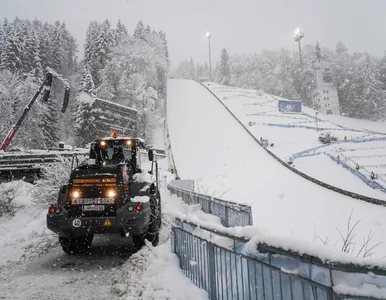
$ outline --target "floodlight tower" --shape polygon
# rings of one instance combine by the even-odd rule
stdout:
[[[212,33],[208,32],[207,31],[206,36],[208,40],[209,46],[209,69],[210,73],[209,76],[209,80],[212,81],[212,74],[211,59],[211,48],[210,44],[211,34]]]
[[[303,37],[304,37],[304,33],[299,30],[301,29],[297,28],[294,33],[294,39],[297,43],[298,42],[299,51],[300,63],[302,69],[303,71],[303,62],[301,50],[301,42],[300,42]]]

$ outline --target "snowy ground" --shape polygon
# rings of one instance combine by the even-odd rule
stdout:
[[[362,238],[367,236],[370,230],[374,233],[373,243],[383,242],[375,250],[375,257],[384,257],[386,246],[384,235],[386,228],[385,214],[386,208],[376,206],[346,197],[316,185],[298,176],[277,162],[256,144],[253,140],[225,109],[206,89],[196,82],[183,80],[168,80],[168,123],[172,149],[180,177],[196,180],[196,190],[225,199],[252,205],[254,224],[269,228],[271,233],[320,243],[327,238],[331,247],[338,248],[342,246],[339,230],[345,233],[349,217],[352,211],[352,223],[360,221],[356,229],[355,247],[358,251],[362,243]],[[315,145],[316,141],[310,141],[308,145],[300,147],[299,151]],[[341,180],[342,173],[332,173],[336,182]],[[350,174],[345,180],[357,179]],[[291,134],[291,129],[280,135]],[[289,155],[298,149],[290,149]],[[347,180],[344,185],[354,184]],[[364,133],[369,136],[375,133]],[[287,149],[283,142],[283,150]],[[369,189],[364,185],[363,190]],[[327,176],[321,172],[320,176]]]
[[[20,209],[14,217],[4,216],[0,218],[0,299],[101,299],[182,300],[186,299],[197,300],[208,300],[207,292],[196,287],[181,271],[177,257],[170,250],[169,236],[171,223],[175,214],[196,216],[198,220],[208,220],[212,223],[220,223],[218,218],[206,215],[183,204],[180,199],[170,195],[166,190],[166,181],[175,178],[167,171],[169,162],[165,159],[160,161],[160,171],[162,182],[161,195],[163,203],[163,223],[159,246],[153,247],[149,243],[136,253],[129,238],[123,238],[119,235],[96,235],[91,248],[87,253],[79,255],[66,255],[58,245],[57,236],[46,228],[46,216],[47,208],[36,204],[31,195],[31,191],[35,186],[19,181],[0,185],[0,189],[14,187],[16,191],[14,203],[25,208]],[[155,133],[154,147],[163,149],[163,134],[161,126]]]
[[[28,191],[32,186],[25,183],[16,183],[23,188],[24,194],[18,196],[17,203],[22,202],[26,207],[18,212],[14,217],[0,217],[0,242],[2,246],[0,254],[0,299],[80,299],[118,299],[121,295],[123,299],[173,299],[177,300],[190,299],[207,299],[207,294],[193,285],[183,274],[179,267],[178,257],[171,253],[169,239],[170,225],[172,221],[170,214],[194,214],[199,218],[203,218],[203,213],[192,211],[177,198],[171,195],[162,187],[163,211],[163,226],[160,245],[154,248],[149,243],[136,253],[133,248],[129,239],[123,238],[118,235],[96,236],[91,249],[87,253],[80,255],[68,255],[63,252],[57,242],[57,236],[46,229],[45,221],[46,209],[32,204]]]
[[[337,137],[341,143],[320,148],[316,151],[312,148],[323,145],[317,140],[321,131],[316,132],[316,124],[315,111],[303,106],[303,113],[285,114],[278,111],[277,97],[258,91],[235,88],[210,83],[209,87],[237,117],[243,124],[247,126],[252,134],[258,138],[268,139],[274,146],[268,149],[284,160],[307,150],[299,163],[295,157],[295,167],[304,172],[316,178],[338,187],[357,193],[376,198],[386,200],[386,193],[370,187],[360,179],[342,167],[338,168],[335,162],[327,157],[310,157],[306,155],[318,153],[330,154],[334,157],[344,157],[346,163],[346,155],[348,150],[351,158],[347,160],[352,167],[360,166],[359,172],[369,179],[371,170],[379,176],[376,182],[386,188],[386,179],[382,167],[386,165],[386,123],[361,120],[357,120],[344,117],[318,114],[318,129],[329,129],[321,132],[330,132],[332,136]],[[373,139],[371,138],[381,138],[383,141],[353,143],[353,141]],[[288,128],[281,126],[296,126]],[[319,172],[324,174],[319,176]]]

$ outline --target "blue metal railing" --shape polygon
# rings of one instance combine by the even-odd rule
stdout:
[[[230,201],[226,201],[202,194],[194,192],[193,190],[187,190],[180,187],[174,186],[168,183],[168,189],[171,193],[181,197],[184,202],[190,205],[200,204],[202,211],[217,216],[221,219],[222,224],[226,227],[244,226],[253,225],[251,206],[235,203]]]
[[[381,288],[386,287],[386,270],[370,266],[357,266],[349,263],[327,262],[316,257],[287,250],[279,249],[263,244],[258,244],[256,250],[252,252],[245,247],[249,240],[234,236],[187,222],[176,220],[176,225],[172,227],[171,236],[171,243],[172,249],[179,259],[182,271],[194,284],[208,292],[209,299],[266,300],[330,300],[353,299],[385,299],[385,290],[381,296]],[[197,235],[196,228],[206,231],[204,238]],[[367,291],[360,291],[366,286]],[[375,294],[378,298],[368,295]]]

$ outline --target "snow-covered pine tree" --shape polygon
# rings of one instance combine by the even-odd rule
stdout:
[[[89,25],[86,34],[86,39],[84,47],[84,58],[83,63],[85,68],[89,70],[92,77],[97,76],[99,71],[96,57],[96,50],[97,38],[100,30],[100,26],[96,21],[92,21]]]
[[[383,82],[382,83],[382,89],[386,94],[386,50],[385,53],[383,57],[381,59],[379,63],[379,81]]]
[[[20,77],[16,74],[11,73],[11,71],[7,70],[2,70],[0,73],[0,130],[0,140],[2,140],[16,120],[16,115],[19,109],[20,105],[20,92],[19,88],[20,84]]]
[[[152,31],[150,26],[148,25],[147,25],[144,31],[144,33],[145,37],[151,34]]]
[[[95,87],[91,74],[86,70],[85,70],[84,74],[84,79],[82,80],[82,84],[80,87],[80,91],[86,92],[87,93],[93,97],[95,97]]]
[[[62,57],[61,64],[60,72],[65,76],[72,74],[76,71],[76,58],[77,46],[75,38],[72,36],[66,28],[66,24],[63,22],[61,25],[62,40],[61,57]]]
[[[43,69],[41,63],[40,53],[39,49],[40,47],[39,43],[38,34],[33,27],[31,27],[27,36],[25,44],[25,48],[23,54],[23,73],[29,73],[36,78],[42,78],[43,74]]]
[[[199,62],[197,62],[196,67],[197,77],[203,76],[202,75],[202,68]]]
[[[224,85],[228,85],[230,84],[230,80],[231,74],[229,63],[229,56],[227,50],[224,48],[221,53],[220,62],[219,78],[219,82]]]
[[[295,70],[294,63],[289,52],[284,49],[282,49],[279,54],[278,58],[278,62],[280,66],[278,73],[278,83],[280,91],[278,95],[285,98],[292,99],[300,99],[300,95],[295,91],[294,76],[295,78],[294,71]]]
[[[353,77],[354,79],[352,83],[351,88],[355,91],[349,112],[351,116],[356,118],[377,119],[383,115],[385,104],[384,94],[382,90],[382,83],[378,79],[379,77],[375,59],[367,53],[360,55],[359,53],[356,62],[356,66],[353,72]]]
[[[167,44],[166,33],[165,33],[162,31],[160,31],[159,34],[159,36],[162,42],[163,47],[164,47],[163,51],[166,59],[166,63],[168,66],[169,62],[169,55],[168,48]]]
[[[202,69],[203,76],[205,76],[209,78],[209,72],[210,74],[209,70],[209,66],[207,61],[205,61]]]
[[[12,72],[16,72],[21,69],[22,65],[22,51],[24,46],[25,45],[21,44],[22,38],[20,37],[21,33],[15,26],[16,22],[7,25],[7,33],[5,39],[5,41],[1,55],[1,59],[0,70],[8,70]]]
[[[191,58],[189,62],[189,79],[196,79],[196,74],[195,65],[193,59]]]
[[[47,31],[49,39],[46,42],[45,56],[47,56],[48,66],[61,73],[61,63],[63,59],[62,46],[63,38],[63,34],[60,22],[56,21],[54,25],[49,25],[45,26],[45,30]]]
[[[145,37],[145,29],[143,24],[142,21],[139,21],[137,24],[137,25],[134,31],[134,37],[138,39],[144,39]]]
[[[322,58],[321,49],[319,44],[318,41],[315,47],[315,53],[316,59],[319,63],[320,62]]]
[[[101,83],[100,75],[100,71],[105,67],[107,63],[110,59],[110,54],[112,49],[115,45],[115,41],[114,34],[111,28],[110,21],[106,20],[100,25],[99,30],[96,39],[94,51],[94,57],[93,62],[90,69],[92,77],[94,81],[95,86],[98,87]]]
[[[3,50],[6,40],[10,30],[9,25],[7,18],[6,17],[1,25],[0,30],[0,64],[1,62],[1,54]]]
[[[156,117],[155,113],[156,103],[158,99],[158,95],[156,91],[151,87],[146,88],[142,90],[142,91],[137,97],[137,108],[140,112],[139,124],[138,125],[139,130],[138,135],[145,140],[150,141],[153,139],[153,132],[156,125]]]
[[[93,127],[92,123],[93,119],[91,111],[91,106],[94,100],[95,94],[95,86],[93,81],[92,76],[87,70],[84,70],[78,94],[76,98],[76,110],[74,116],[75,137],[76,145],[80,147],[84,147],[93,140]]]
[[[180,62],[176,70],[176,77],[178,78],[187,79],[191,79],[192,71],[190,65],[190,61],[188,60],[184,60]]]
[[[115,32],[115,43],[117,46],[120,42],[128,37],[128,32],[124,24],[119,20],[118,21],[117,26]]]
[[[354,78],[352,75],[353,69],[352,57],[349,55],[348,50],[343,43],[339,42],[335,48],[335,58],[334,56],[335,68],[334,70],[335,74],[335,82],[338,93],[339,100],[340,104],[341,112],[345,114],[351,115],[350,111],[353,107],[351,103],[355,97],[352,85]]]

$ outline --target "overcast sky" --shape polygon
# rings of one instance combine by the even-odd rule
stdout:
[[[79,45],[79,57],[83,52],[83,46],[88,23],[92,20],[102,21],[108,18],[115,27],[119,18],[127,27],[131,33],[139,20],[155,29],[166,31],[172,65],[176,66],[180,60],[190,58],[203,62],[208,56],[208,43],[204,33],[208,31],[212,32],[211,44],[213,62],[219,59],[221,49],[225,48],[231,53],[250,53],[268,49],[276,50],[282,47],[295,51],[297,47],[292,37],[295,28],[300,27],[306,35],[301,42],[315,44],[317,40],[322,45],[333,48],[338,41],[342,41],[351,52],[367,51],[380,58],[386,49],[386,0],[219,0],[0,0],[0,18],[12,20],[16,17],[32,19],[36,18],[51,23],[57,20],[65,21],[69,30],[77,40]]]

